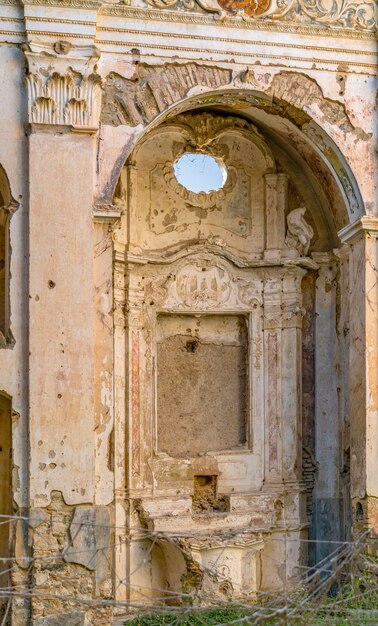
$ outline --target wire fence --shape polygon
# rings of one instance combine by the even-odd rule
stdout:
[[[188,545],[198,540],[198,533],[154,532],[148,529],[138,529],[125,534],[125,529],[89,521],[76,522],[71,519],[69,532],[64,525],[60,530],[67,540],[53,551],[48,541],[37,543],[30,553],[0,554],[0,626],[28,623],[46,626],[59,624],[53,616],[66,615],[64,623],[70,626],[78,624],[100,626],[108,624],[133,626],[188,625],[192,626],[290,624],[316,625],[321,624],[378,624],[378,577],[377,538],[371,531],[365,530],[353,541],[316,541],[285,536],[285,553],[292,542],[305,550],[309,544],[327,544],[328,554],[315,565],[298,564],[296,577],[285,581],[274,593],[258,588],[256,594],[238,587],[222,565],[222,556],[243,534],[240,528],[221,534],[217,554],[210,565],[196,566],[195,561],[188,562]],[[189,589],[179,583],[177,590],[148,582],[143,586],[143,571],[153,562],[154,552],[162,544],[180,553],[193,578],[200,582]],[[18,532],[25,538],[25,529],[34,528],[41,520],[23,516],[0,516],[0,548],[2,534],[15,538]],[[106,531],[104,535],[118,539],[94,548],[76,539],[97,531]],[[101,561],[106,570],[109,584],[106,591],[96,588],[96,566]],[[124,572],[113,557],[121,552],[132,553],[134,547],[136,552]],[[214,586],[203,584],[206,577],[208,581],[226,590],[223,597],[214,593]],[[278,568],[284,565],[278,557],[264,555]],[[76,621],[75,614],[86,615],[85,621]],[[271,534],[269,542],[284,541]],[[23,615],[24,623],[16,614]],[[245,537],[252,532],[245,530]]]

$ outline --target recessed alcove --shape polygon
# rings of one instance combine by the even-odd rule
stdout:
[[[223,314],[215,315],[192,315],[170,314],[158,316],[157,369],[157,433],[158,449],[173,456],[201,454],[205,452],[234,449],[246,445],[247,377],[247,359],[248,351],[246,318],[242,315]]]

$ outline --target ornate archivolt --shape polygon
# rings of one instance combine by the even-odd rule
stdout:
[[[349,218],[353,220],[364,212],[362,199],[350,168],[337,145],[341,128],[359,144],[361,152],[369,138],[361,128],[355,127],[345,107],[341,102],[325,97],[319,84],[303,74],[287,71],[272,74],[266,85],[262,83],[251,68],[234,74],[228,69],[200,65],[196,63],[170,64],[156,66],[140,63],[132,80],[110,72],[103,84],[103,103],[101,117],[102,124],[113,126],[124,125],[133,127],[155,123],[157,117],[173,108],[177,113],[198,107],[229,106],[246,110],[263,109],[267,114],[288,119],[295,133],[287,126],[287,140],[294,143],[299,153],[310,165],[311,169],[321,171],[323,179],[333,184],[332,175],[336,180],[334,193],[337,200],[330,209],[335,213],[340,213],[335,222],[337,230],[346,224],[346,217],[341,215],[347,203]],[[188,98],[191,90],[199,86],[213,93]],[[332,127],[332,138],[322,129]]]

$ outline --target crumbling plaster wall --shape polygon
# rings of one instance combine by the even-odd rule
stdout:
[[[68,503],[73,492],[76,506],[107,505],[113,501],[115,479],[118,524],[125,523],[124,460],[124,414],[117,408],[113,430],[113,380],[119,404],[123,393],[120,354],[113,355],[112,305],[115,310],[114,332],[120,351],[124,337],[122,282],[119,271],[114,285],[115,299],[112,304],[111,265],[117,262],[119,231],[113,223],[121,211],[117,202],[113,206],[113,196],[122,166],[142,134],[176,110],[193,106],[226,104],[251,113],[261,129],[271,126],[277,136],[294,145],[322,182],[333,213],[327,224],[338,229],[365,213],[376,216],[373,176],[373,142],[376,84],[369,41],[344,34],[345,56],[354,61],[342,64],[344,54],[339,39],[323,38],[338,48],[335,55],[322,51],[323,36],[268,31],[265,53],[269,54],[269,37],[317,49],[317,56],[324,59],[327,54],[341,59],[339,66],[319,63],[317,68],[302,60],[259,60],[260,41],[252,62],[240,53],[232,61],[215,56],[210,65],[207,54],[200,52],[168,62],[158,44],[152,54],[132,53],[125,32],[116,46],[103,44],[102,37],[112,38],[110,25],[121,32],[124,15],[103,16],[92,7],[85,10],[74,6],[38,8],[48,18],[39,22],[33,6],[24,11],[33,18],[25,21],[26,34],[22,34],[17,21],[22,22],[24,8],[14,5],[1,6],[8,31],[1,34],[1,104],[7,123],[1,127],[0,161],[8,175],[13,196],[21,205],[11,219],[11,327],[15,342],[11,348],[1,349],[0,389],[12,396],[14,465],[13,494],[18,507],[48,507],[53,490],[63,493],[63,507],[71,507],[68,518],[74,516],[74,502]],[[96,22],[99,27],[97,45],[101,55],[96,70],[102,81],[103,119],[97,138],[67,133],[63,124],[46,123],[45,137],[36,127],[34,137],[27,139],[27,94],[23,83],[25,60],[18,44],[34,38],[33,19],[38,22],[40,40],[49,52],[48,72],[67,72],[67,52],[59,53],[52,46],[58,37],[78,45],[73,57],[87,54],[80,46],[94,41]],[[360,371],[365,372],[366,385],[352,399],[351,411],[358,416],[351,428],[354,445],[352,492],[355,503],[367,493],[377,496],[373,478],[375,473],[372,451],[376,449],[373,431],[366,453],[358,454],[366,441],[366,408],[376,412],[374,378],[376,303],[374,276],[376,241],[356,238],[352,240],[351,289],[353,307],[361,311],[361,323],[355,316],[351,323],[351,343],[355,345],[370,332],[371,353],[357,350],[351,357],[352,387],[358,387]],[[142,101],[131,124],[115,110],[112,75],[118,75],[122,108],[125,93],[136,99],[149,75],[157,82],[160,107],[145,115]],[[357,192],[348,195],[348,183],[341,195],[328,172],[321,167],[317,152],[323,150],[337,171],[340,163],[337,146],[357,181],[363,204]],[[67,420],[67,405],[60,408],[55,376],[60,367],[79,358],[84,359],[85,381],[81,372],[71,372],[75,394],[67,384],[66,393],[77,400],[70,409],[71,420]],[[72,336],[65,350],[67,363],[59,361],[56,339],[69,321]],[[92,202],[94,194],[96,221],[94,228],[94,278],[92,283]],[[146,21],[140,20],[140,33],[131,35],[142,50]],[[324,144],[312,119],[331,137],[335,144]],[[344,393],[345,436],[348,441],[348,392]],[[27,142],[30,146],[30,189],[26,150]],[[35,534],[35,547],[45,540],[45,533]],[[205,30],[192,23],[189,28],[206,37]],[[344,270],[340,289],[345,293],[348,283]],[[20,554],[26,554],[24,536],[18,543]],[[361,280],[369,306],[361,303]],[[347,316],[341,335],[348,341]],[[29,430],[32,434],[30,468],[28,446]],[[60,23],[52,34],[50,17]],[[180,36],[181,24],[173,22],[173,30]],[[29,500],[29,470],[33,478],[31,496]],[[211,25],[218,47],[217,24]],[[240,33],[236,24],[231,33],[240,38]],[[64,440],[64,458],[57,450]],[[80,343],[83,336],[88,340],[84,351]],[[58,281],[49,275],[52,268],[58,275]],[[69,533],[68,519],[61,536]],[[364,260],[367,253],[370,261],[364,270]],[[27,310],[29,297],[33,299],[29,314]],[[360,57],[352,52],[361,45]],[[374,505],[371,520],[377,520]],[[81,287],[71,291],[72,282]],[[343,207],[343,193],[349,213]],[[57,548],[52,538],[51,552]],[[98,121],[92,121],[94,134]],[[83,26],[87,35],[79,35]]]
[[[28,201],[26,169],[26,139],[24,129],[26,118],[26,102],[21,69],[24,61],[22,52],[16,48],[9,45],[0,47],[0,60],[2,67],[0,82],[0,103],[3,119],[8,121],[0,126],[0,162],[10,182],[10,190],[13,197],[19,204],[10,221],[10,262],[10,328],[14,341],[9,346],[0,349],[0,389],[12,397],[14,466],[13,479],[13,496],[19,507],[28,507],[28,469],[24,462],[27,457],[28,426],[27,422],[28,390],[28,275]]]

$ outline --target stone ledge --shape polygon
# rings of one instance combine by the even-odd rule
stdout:
[[[346,242],[351,243],[358,238],[359,238],[365,233],[373,237],[378,237],[378,218],[371,216],[365,216],[348,225],[339,231],[338,234],[342,242]]]

